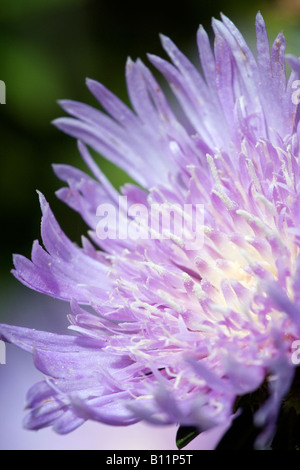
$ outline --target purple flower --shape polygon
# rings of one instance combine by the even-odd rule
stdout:
[[[58,191],[57,196],[79,213],[90,227],[89,240],[83,236],[81,248],[70,241],[60,228],[45,198],[41,195],[43,247],[34,241],[31,261],[19,255],[14,257],[15,277],[32,289],[71,303],[70,328],[76,335],[60,335],[7,325],[0,325],[0,337],[32,353],[35,365],[46,377],[28,391],[26,427],[33,430],[52,425],[57,433],[68,433],[89,419],[115,425],[128,425],[143,419],[155,424],[176,423],[205,430],[232,420],[239,399],[265,386],[267,393],[254,414],[254,423],[260,430],[256,443],[256,448],[266,448],[273,438],[282,401],[289,391],[295,375],[294,341],[300,338],[300,198],[298,81],[300,77],[300,59],[287,56],[292,70],[287,81],[285,69],[285,38],[280,32],[271,48],[261,13],[256,17],[257,59],[252,54],[240,33],[227,17],[222,16],[222,21],[213,20],[214,52],[203,28],[198,29],[197,40],[203,74],[181,53],[169,38],[161,36],[162,44],[172,63],[150,54],[149,61],[163,74],[180,104],[184,118],[175,114],[150,70],[139,60],[126,62],[126,80],[133,111],[99,83],[87,79],[87,86],[107,113],[75,101],[62,101],[60,106],[72,116],[55,120],[55,126],[79,140],[79,150],[94,178],[68,165],[54,165],[54,171],[68,186]],[[97,237],[97,209],[101,204],[118,209],[120,195],[107,180],[91,156],[87,145],[127,172],[138,184],[126,184],[120,191],[130,206],[137,204],[149,210],[155,205],[202,205],[204,213],[201,227],[202,239],[197,238],[192,250],[187,248],[189,229],[180,236],[132,238],[128,236],[128,227],[141,227],[121,206],[118,223],[119,237]],[[150,220],[141,216],[144,227],[151,234]]]

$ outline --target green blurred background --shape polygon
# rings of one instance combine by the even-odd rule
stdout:
[[[300,0],[271,0],[238,2],[234,0],[186,0],[182,2],[166,2],[154,0],[150,2],[130,1],[120,3],[98,0],[2,0],[0,8],[0,79],[5,81],[7,90],[6,104],[0,107],[1,160],[0,174],[1,252],[0,272],[2,287],[8,282],[15,282],[10,274],[13,252],[29,255],[33,239],[39,238],[40,211],[35,190],[40,189],[50,202],[63,228],[73,240],[79,241],[81,235],[86,229],[79,217],[57,200],[54,193],[61,185],[52,172],[51,163],[66,163],[84,168],[78,154],[75,141],[57,130],[51,125],[51,121],[63,114],[56,102],[60,98],[68,98],[97,104],[85,88],[85,77],[97,78],[127,102],[124,69],[127,56],[134,58],[140,57],[146,61],[146,52],[164,55],[157,36],[160,32],[169,35],[188,56],[193,57],[197,27],[201,22],[210,33],[211,16],[219,17],[220,10],[228,15],[238,26],[253,46],[255,42],[254,29],[255,14],[259,8],[265,17],[271,41],[279,30],[283,30],[287,38],[288,52],[297,53],[300,49]],[[117,187],[124,181],[124,175],[119,171],[99,158],[102,167]]]

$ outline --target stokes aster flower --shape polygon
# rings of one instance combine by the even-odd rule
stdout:
[[[44,197],[40,196],[42,215],[41,235],[44,247],[34,241],[31,261],[19,255],[14,257],[14,276],[34,290],[71,302],[70,327],[76,334],[60,335],[7,325],[0,325],[0,337],[32,353],[35,365],[46,377],[28,391],[26,427],[33,430],[52,425],[57,433],[68,433],[89,419],[116,425],[127,425],[143,420],[157,424],[175,423],[196,433],[241,417],[243,397],[248,397],[252,411],[256,448],[267,448],[273,439],[281,406],[294,381],[296,368],[293,359],[293,342],[300,337],[300,210],[299,115],[295,83],[300,77],[300,62],[296,57],[286,56],[292,70],[287,81],[285,67],[285,38],[280,32],[271,48],[261,13],[256,18],[257,58],[252,54],[240,33],[229,19],[213,20],[214,51],[203,28],[199,28],[197,37],[202,75],[166,36],[162,36],[162,45],[173,63],[149,54],[149,60],[165,77],[180,104],[186,125],[173,111],[152,73],[140,60],[127,62],[126,77],[132,111],[101,84],[87,79],[87,86],[107,113],[74,101],[62,101],[60,106],[72,116],[55,120],[56,127],[79,140],[79,150],[93,177],[67,165],[54,165],[54,172],[69,186],[58,191],[57,196],[79,213],[90,227],[90,241],[84,236],[80,247],[70,241],[60,228]],[[132,238],[119,236],[114,239],[97,236],[97,209],[100,203],[118,207],[119,195],[93,160],[86,145],[126,171],[138,184],[125,184],[121,191],[130,205],[138,204],[150,209],[153,204],[203,205],[202,242],[188,250],[185,243],[186,232],[181,236]],[[125,209],[120,214],[118,227],[125,232],[132,221]]]

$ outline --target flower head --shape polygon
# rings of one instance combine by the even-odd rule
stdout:
[[[89,419],[117,425],[126,425],[142,420],[160,424],[176,423],[205,430],[232,419],[238,398],[265,386],[268,393],[255,412],[254,421],[260,432],[255,445],[265,447],[272,440],[281,404],[292,384],[296,367],[292,360],[293,343],[300,335],[300,185],[297,83],[300,67],[298,59],[287,56],[292,71],[287,81],[285,69],[285,38],[280,32],[271,48],[261,13],[256,17],[257,55],[256,60],[240,33],[228,18],[222,15],[222,21],[213,20],[214,50],[204,29],[200,26],[197,37],[202,73],[183,55],[169,38],[161,36],[162,44],[172,63],[150,54],[149,61],[163,74],[179,102],[187,124],[173,110],[152,73],[140,60],[127,62],[126,75],[128,91],[133,111],[102,85],[89,79],[86,84],[106,112],[72,101],[62,101],[60,106],[72,116],[57,119],[56,126],[77,139],[80,152],[93,177],[67,165],[54,165],[54,172],[69,186],[59,190],[57,196],[79,213],[90,227],[90,241],[84,236],[80,247],[71,242],[60,228],[45,198],[41,195],[42,220],[41,233],[44,247],[34,241],[31,261],[19,255],[14,258],[14,276],[30,288],[71,303],[70,327],[77,335],[59,335],[7,325],[0,325],[0,337],[32,353],[36,366],[47,377],[28,392],[27,407],[31,410],[24,423],[30,430],[52,425],[58,433],[68,433]],[[190,248],[191,225],[179,235],[130,237],[127,229],[144,228],[146,234],[154,233],[147,216],[153,206],[165,207],[202,206],[201,221]],[[113,188],[91,156],[87,145],[127,172],[138,184],[125,184],[120,192],[128,204],[146,208],[138,223],[119,202],[119,192]],[[100,204],[117,209],[119,236],[99,238],[97,209]],[[160,213],[153,211],[156,222]]]

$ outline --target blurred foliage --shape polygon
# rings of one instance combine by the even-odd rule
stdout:
[[[219,17],[220,10],[228,15],[242,30],[247,39],[254,45],[254,22],[256,10],[260,9],[265,17],[271,40],[281,28],[287,36],[289,52],[298,52],[300,9],[298,0],[266,0],[259,2],[251,0],[240,2],[232,0],[187,0],[183,3],[156,1],[148,3],[134,1],[116,3],[104,0],[9,0],[2,0],[0,7],[0,79],[5,81],[7,90],[7,102],[0,109],[1,139],[0,195],[1,227],[1,277],[9,276],[12,252],[17,252],[29,256],[33,239],[39,238],[39,225],[40,213],[35,189],[41,190],[49,201],[63,228],[73,240],[79,241],[81,235],[86,229],[80,218],[56,199],[54,193],[60,186],[51,169],[51,163],[68,163],[83,169],[74,140],[60,133],[49,123],[63,114],[56,102],[63,97],[96,104],[84,85],[85,77],[89,76],[102,82],[127,102],[124,68],[127,56],[146,58],[147,52],[163,55],[158,36],[160,32],[171,36],[182,50],[191,56],[194,47],[197,27],[201,23],[210,31],[211,16]],[[126,179],[123,173],[99,157],[101,166],[117,188]]]

